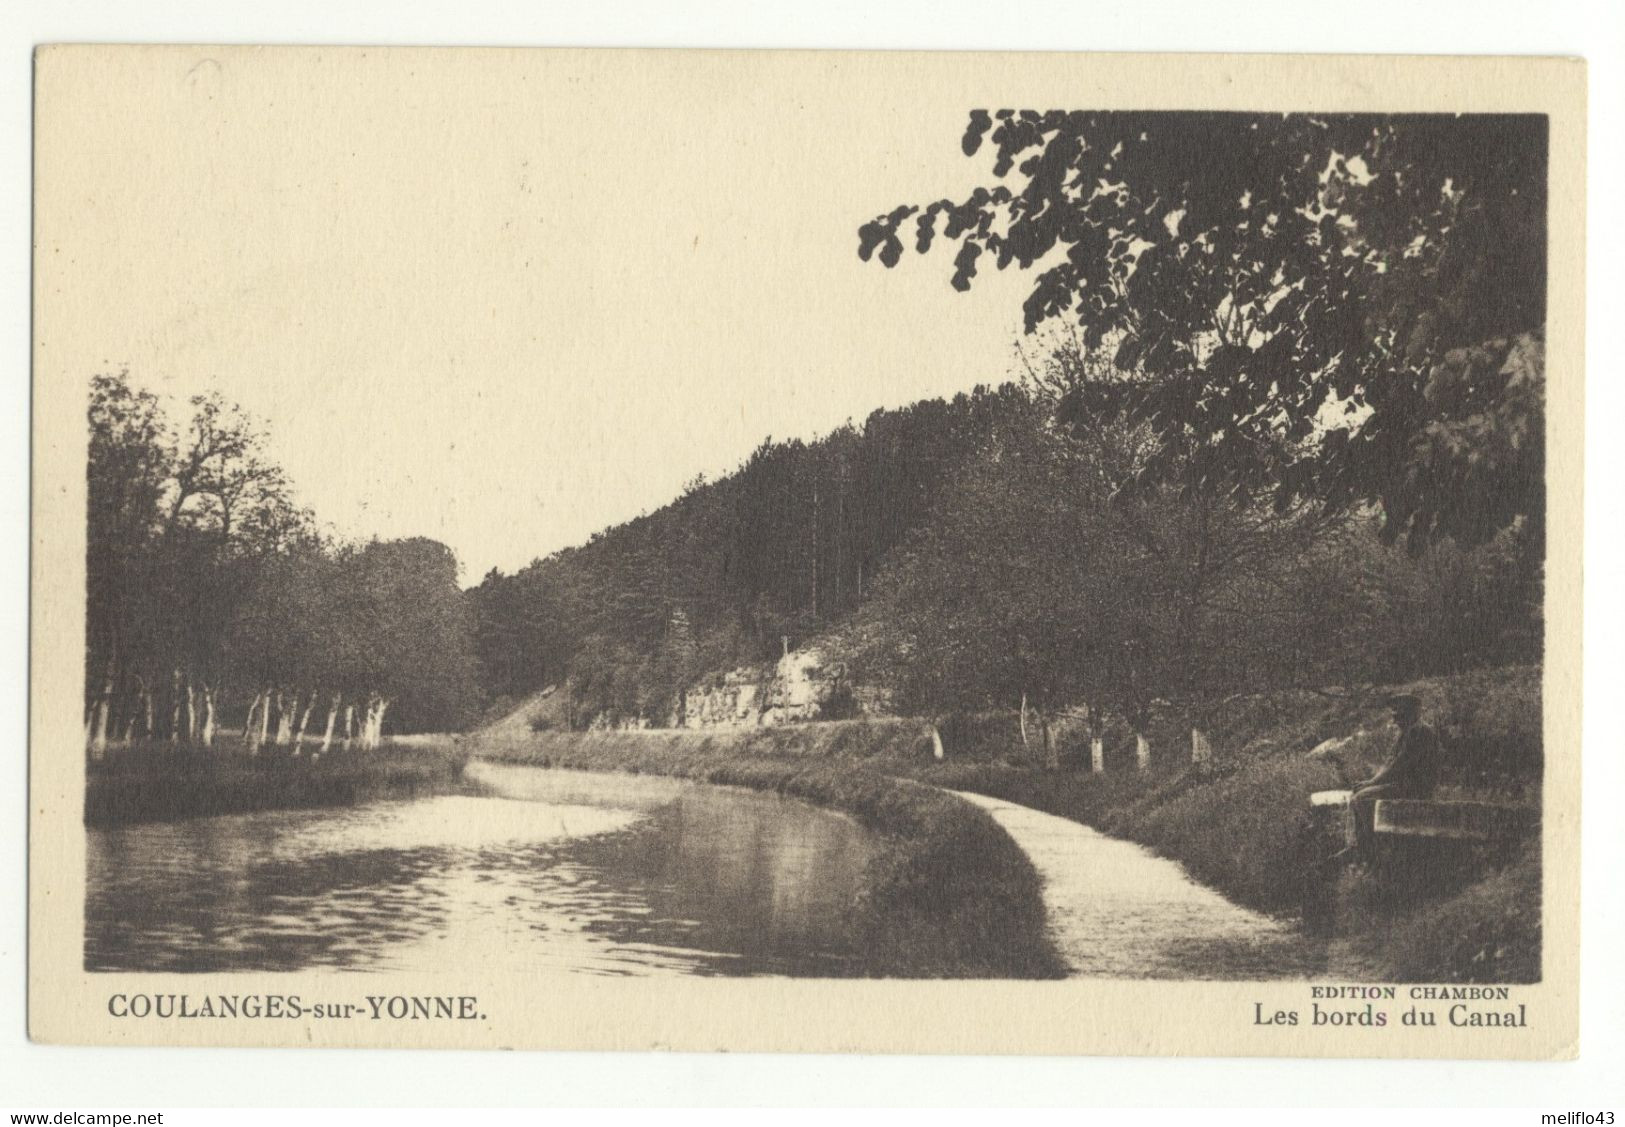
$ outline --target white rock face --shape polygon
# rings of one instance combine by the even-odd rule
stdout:
[[[805,721],[819,718],[835,690],[846,682],[846,671],[840,663],[826,664],[822,653],[814,647],[788,653],[772,666],[738,668],[723,675],[721,683],[708,687],[698,684],[687,689],[684,728],[742,728]]]

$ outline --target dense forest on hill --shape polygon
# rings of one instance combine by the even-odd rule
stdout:
[[[671,719],[681,689],[705,674],[778,656],[785,638],[797,646],[847,616],[869,597],[889,553],[928,518],[944,484],[1013,417],[1029,409],[1025,393],[1010,385],[873,413],[861,427],[846,426],[814,442],[765,440],[735,472],[711,483],[698,479],[673,504],[598,534],[586,545],[554,553],[509,577],[493,570],[473,592],[483,684],[495,695],[509,697],[552,684],[569,687],[576,722]]]
[[[482,682],[491,694],[508,699],[550,684],[565,689],[570,724],[674,723],[684,689],[718,671],[777,658],[786,637],[795,647],[815,642],[863,684],[889,689],[899,709],[930,712],[1029,706],[1041,712],[1087,704],[1134,722],[1156,701],[1288,686],[1324,687],[1535,659],[1540,645],[1540,561],[1521,521],[1475,547],[1384,544],[1371,509],[1334,510],[1308,502],[1285,506],[1241,490],[1118,489],[1150,438],[1139,429],[1107,421],[1083,428],[1066,422],[1063,405],[1088,361],[1063,347],[1023,381],[879,413],[814,442],[764,442],[735,474],[695,484],[674,503],[506,576],[494,571],[472,590]]]

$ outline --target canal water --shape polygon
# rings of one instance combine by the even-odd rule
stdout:
[[[260,812],[90,831],[85,960],[90,970],[201,972],[338,968],[405,973],[477,968],[548,973],[842,976],[863,973],[850,926],[850,909],[875,843],[871,833],[844,815],[776,796],[659,778],[593,774],[476,762],[469,765],[467,793],[335,809]]]
[[[848,976],[866,973],[851,913],[877,838],[845,815],[774,795],[655,777],[575,772],[473,761],[463,793],[334,809],[260,812],[90,831],[85,960],[89,970],[200,972],[337,968],[405,973],[474,969],[545,973]],[[1287,924],[1242,908],[1195,882],[1175,863],[1070,821],[981,795],[960,796],[987,811],[1029,855],[1042,880],[1048,932],[1072,976],[1103,978],[1303,979],[1326,973],[1338,961],[1333,951]]]

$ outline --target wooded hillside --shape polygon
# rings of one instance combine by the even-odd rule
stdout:
[[[511,697],[551,684],[566,694],[568,723],[675,723],[681,714],[683,689],[721,670],[778,657],[784,637],[798,647],[815,641],[862,683],[890,688],[900,709],[929,712],[1028,706],[1040,712],[1085,704],[1137,723],[1155,701],[1272,688],[1407,678],[1538,657],[1541,568],[1521,523],[1470,549],[1446,540],[1413,549],[1382,543],[1371,507],[1337,509],[1307,501],[1286,506],[1246,491],[1163,488],[1126,493],[1116,486],[1149,439],[1135,427],[1107,421],[1085,429],[1058,422],[1066,393],[1065,354],[1028,381],[881,413],[815,442],[764,443],[734,475],[694,486],[672,504],[508,576],[492,571],[473,592],[482,680],[492,694]]]

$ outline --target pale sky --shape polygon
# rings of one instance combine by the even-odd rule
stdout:
[[[1007,379],[1030,275],[984,273],[968,295],[950,289],[951,245],[887,270],[856,258],[856,228],[882,210],[962,192],[989,177],[987,155],[967,160],[958,147],[970,101],[922,82],[868,82],[881,57],[634,54],[264,53],[168,49],[121,55],[118,71],[86,84],[80,68],[41,61],[39,229],[47,262],[39,298],[71,313],[72,335],[41,342],[41,378],[81,379],[127,366],[136,382],[176,398],[216,388],[261,418],[304,503],[343,536],[436,537],[457,551],[469,584],[494,565],[508,570],[672,499],[689,478],[729,471],[764,437],[814,436],[873,410]]]

